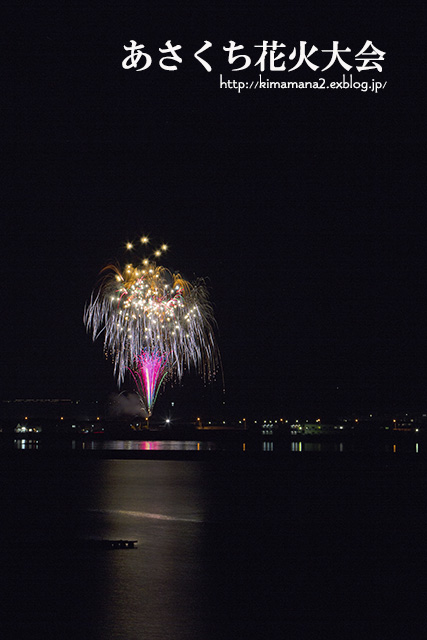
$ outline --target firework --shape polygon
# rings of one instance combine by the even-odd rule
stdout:
[[[112,357],[116,377],[119,385],[123,383],[127,370],[131,373],[149,416],[162,383],[167,379],[181,380],[185,370],[193,369],[206,380],[213,379],[219,365],[219,356],[214,333],[214,316],[204,281],[200,279],[191,284],[176,273],[156,264],[155,259],[167,249],[165,244],[150,258],[138,259],[137,264],[128,264],[123,268],[110,264],[102,270],[104,276],[98,289],[93,293],[84,313],[84,322],[94,341],[103,333],[105,354]],[[140,243],[147,245],[149,239],[142,237]],[[127,243],[127,249],[132,250],[134,245]]]
[[[129,369],[132,375],[139,393],[140,397],[144,398],[144,403],[148,414],[151,415],[153,406],[156,400],[159,389],[168,372],[168,358],[166,354],[160,354],[146,352],[140,354],[137,358],[135,370]]]

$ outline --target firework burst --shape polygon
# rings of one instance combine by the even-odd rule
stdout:
[[[84,311],[84,322],[94,341],[104,333],[104,351],[113,361],[118,384],[122,383],[128,370],[132,375],[149,416],[162,383],[167,379],[181,380],[185,369],[193,369],[206,380],[212,379],[219,367],[219,355],[214,333],[214,316],[204,281],[199,279],[194,284],[184,280],[179,273],[174,273],[159,265],[155,261],[167,248],[165,244],[149,258],[139,258],[136,265],[130,263],[123,268],[110,264],[102,270],[103,278],[98,288],[93,294]],[[148,245],[148,238],[142,237],[141,244]],[[133,244],[127,243],[127,250],[133,250]]]

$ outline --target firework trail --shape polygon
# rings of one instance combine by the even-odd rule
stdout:
[[[105,274],[98,289],[94,292],[84,311],[84,322],[94,341],[104,333],[104,352],[113,359],[115,373],[119,385],[123,382],[126,372],[130,370],[147,412],[151,414],[160,387],[167,378],[181,380],[185,369],[194,369],[207,380],[213,379],[219,366],[219,354],[213,329],[214,323],[213,311],[204,282],[200,279],[192,284],[183,279],[179,274],[157,265],[155,260],[168,248],[164,245],[154,253],[154,258],[139,259],[136,265],[128,264],[123,268],[110,264],[100,272]],[[147,245],[148,239],[143,237],[140,242]],[[134,246],[128,243],[127,248],[131,250]]]

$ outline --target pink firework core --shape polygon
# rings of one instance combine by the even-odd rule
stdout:
[[[168,367],[168,357],[166,354],[152,353],[143,353],[137,357],[136,362],[135,369],[131,371],[137,386],[138,390],[144,401],[147,410],[150,416],[155,402],[161,385],[167,373]]]

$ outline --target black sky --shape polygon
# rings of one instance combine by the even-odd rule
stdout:
[[[92,344],[83,327],[82,312],[102,266],[121,255],[124,242],[145,233],[171,246],[165,265],[190,278],[206,276],[216,312],[225,379],[227,410],[230,415],[276,413],[298,410],[331,412],[394,408],[425,408],[427,379],[425,198],[422,91],[423,17],[415,2],[392,11],[385,2],[346,6],[287,3],[230,5],[157,3],[58,6],[49,2],[22,2],[10,7],[3,82],[5,159],[2,221],[3,341],[1,365],[3,397],[106,397],[115,387],[111,364],[103,360],[101,344]],[[382,73],[366,73],[389,84],[381,93],[353,91],[234,91],[219,88],[219,74],[234,79],[221,48],[233,39],[250,49],[264,39],[293,43],[304,40],[326,49],[336,40],[354,51],[369,39],[386,54]],[[135,38],[155,58],[151,68],[141,73],[122,70],[123,46]],[[185,379],[183,394],[198,407],[223,405],[222,384],[206,390],[195,379]],[[184,61],[177,72],[165,72],[156,67],[157,51],[169,39],[183,46]],[[214,44],[210,60],[214,68],[209,74],[191,56],[208,39]],[[342,68],[323,73],[328,80],[342,80]],[[317,73],[307,70],[298,78],[314,80]],[[244,79],[256,79],[259,73],[252,68]]]

